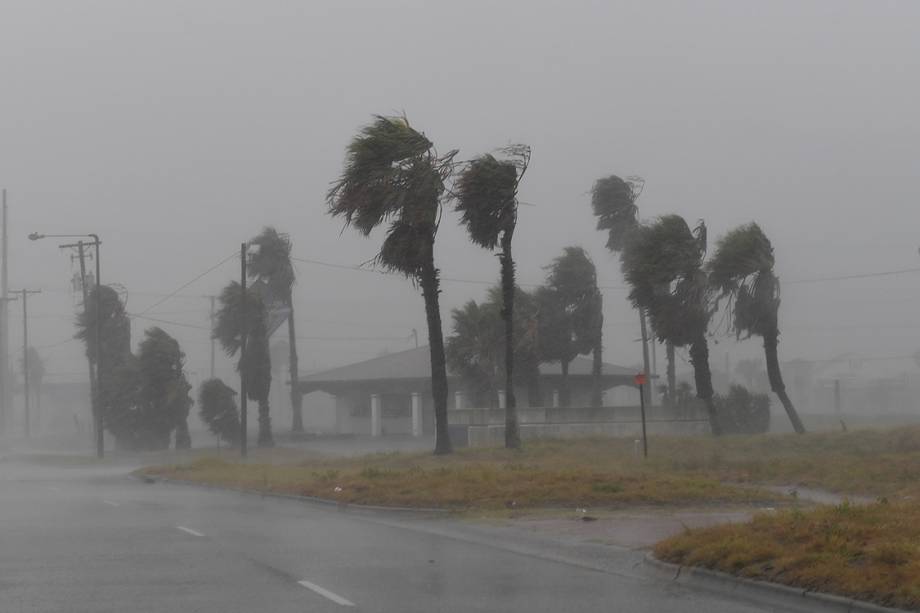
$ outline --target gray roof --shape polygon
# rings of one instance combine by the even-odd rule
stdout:
[[[425,345],[417,348],[390,354],[300,377],[301,384],[383,380],[408,380],[429,378],[431,373],[429,348]],[[592,372],[592,359],[578,356],[569,365],[569,376],[590,376]],[[610,364],[604,362],[602,372],[604,376],[630,378],[635,374],[635,370]],[[561,376],[561,367],[559,363],[545,363],[540,366],[540,373],[545,376]],[[449,371],[448,376],[457,376]]]

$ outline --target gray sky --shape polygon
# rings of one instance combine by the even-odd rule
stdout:
[[[643,218],[672,212],[707,221],[711,238],[740,223],[757,220],[773,240],[784,287],[782,357],[824,358],[842,353],[879,357],[911,354],[919,347],[920,274],[820,283],[790,283],[800,279],[920,267],[917,171],[920,158],[920,3],[909,0],[542,2],[263,1],[2,0],[0,9],[0,182],[11,195],[11,285],[44,288],[46,293],[32,299],[34,345],[48,346],[72,336],[71,263],[52,241],[29,243],[28,232],[98,232],[103,238],[103,282],[120,282],[129,290],[129,310],[138,313],[236,250],[240,243],[270,223],[291,234],[298,257],[354,266],[374,256],[381,237],[365,239],[326,216],[324,194],[341,169],[344,145],[373,113],[403,112],[443,150],[455,148],[470,156],[514,141],[533,145],[533,163],[523,186],[520,226],[515,238],[521,280],[539,283],[545,266],[565,245],[580,244],[592,254],[604,286],[620,286],[619,266],[594,228],[587,192],[599,176],[641,174],[648,182],[639,204]],[[300,263],[297,294],[298,332],[305,337],[368,337],[374,340],[302,340],[304,368],[330,366],[408,347],[413,326],[425,337],[423,300],[404,279]],[[497,277],[497,259],[468,243],[453,213],[446,214],[438,240],[438,262],[445,277],[491,281]],[[239,269],[232,260],[147,315],[207,327],[207,294],[216,293]],[[620,290],[606,290],[607,359],[628,365],[637,361],[635,316]],[[208,331],[163,325],[182,341],[192,370],[206,370]],[[54,373],[82,373],[81,348],[74,341],[43,350]],[[445,282],[441,301],[447,334],[450,309],[484,293],[483,285]],[[713,349],[713,361],[760,354],[753,339],[737,347],[725,340]],[[135,320],[134,343],[148,322]]]

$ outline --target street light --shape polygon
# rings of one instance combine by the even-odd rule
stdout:
[[[95,247],[96,283],[97,293],[95,307],[95,317],[96,375],[95,396],[93,403],[94,427],[95,435],[96,453],[98,458],[104,458],[104,447],[102,413],[102,362],[101,329],[102,322],[101,313],[101,294],[97,291],[101,286],[100,259],[100,246],[101,242],[97,234],[42,234],[34,232],[28,235],[29,240],[35,241],[46,238],[91,238]]]

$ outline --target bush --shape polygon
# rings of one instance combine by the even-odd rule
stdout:
[[[219,379],[215,378],[204,381],[201,385],[199,392],[199,415],[211,432],[230,444],[237,444],[240,436],[240,425],[239,412],[234,397],[238,394]]]
[[[727,395],[716,395],[714,401],[718,417],[725,434],[756,434],[768,432],[770,424],[770,407],[771,401],[768,395],[759,393],[752,393],[741,385],[732,385]]]

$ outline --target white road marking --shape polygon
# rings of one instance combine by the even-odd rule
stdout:
[[[53,492],[59,492],[61,491],[60,488],[52,486],[48,486],[47,489]]]
[[[205,535],[195,530],[186,527],[180,526],[176,526],[177,529],[193,536],[200,537],[204,537]]]
[[[120,503],[115,502],[110,500],[103,500],[102,502],[106,504],[111,506],[116,507],[120,506]]]
[[[342,606],[352,607],[357,606],[350,601],[334,593],[306,580],[300,580],[298,584]]]

